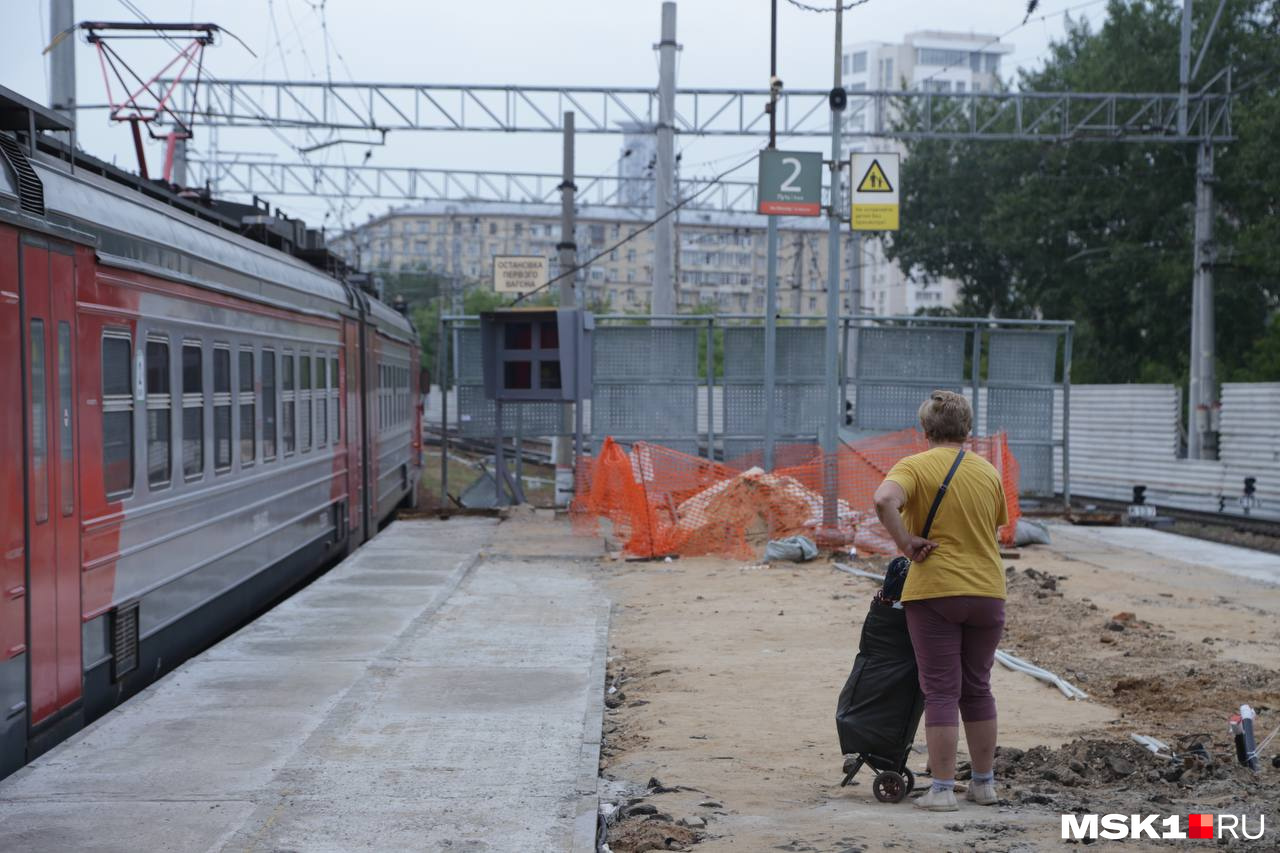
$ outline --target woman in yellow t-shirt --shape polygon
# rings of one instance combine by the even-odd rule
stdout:
[[[977,453],[966,453],[954,474],[935,517],[927,540],[912,531],[921,531],[932,503],[972,428],[973,410],[962,394],[935,390],[919,409],[919,419],[931,449],[905,458],[894,465],[874,495],[878,516],[904,555],[914,562],[901,594],[925,700],[925,730],[933,781],[930,791],[915,801],[918,807],[936,811],[955,811],[954,779],[959,719],[963,719],[973,772],[967,799],[987,806],[996,802],[992,767],[997,734],[996,707],[990,688],[990,672],[1004,625],[1005,578],[995,532],[1008,521],[1005,496],[998,471]]]

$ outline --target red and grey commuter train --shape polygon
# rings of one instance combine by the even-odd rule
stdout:
[[[0,778],[24,764],[246,621],[369,537],[400,506],[413,500],[422,460],[417,335],[408,320],[352,284],[279,249],[243,236],[246,221],[177,197],[98,162],[96,167],[0,129],[0,516]]]

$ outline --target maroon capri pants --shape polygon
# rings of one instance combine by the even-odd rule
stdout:
[[[958,726],[958,717],[968,723],[996,719],[996,704],[990,689],[990,672],[1004,627],[1004,600],[990,597],[968,596],[951,596],[904,602],[907,623],[919,670],[919,683],[925,698],[925,726]]]

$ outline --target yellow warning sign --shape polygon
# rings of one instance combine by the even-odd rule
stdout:
[[[866,171],[857,187],[857,192],[893,193],[894,189],[878,160],[872,160],[871,164]]]
[[[894,231],[899,229],[900,193],[900,166],[898,152],[853,152],[850,173],[854,177],[861,176],[852,187],[850,224],[853,231]]]

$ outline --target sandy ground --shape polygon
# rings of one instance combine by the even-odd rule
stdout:
[[[1259,778],[1232,766],[1226,718],[1241,701],[1260,709],[1262,734],[1280,721],[1280,590],[1206,569],[1090,541],[1065,529],[1051,547],[1026,549],[1010,566],[1009,628],[1003,647],[1069,678],[1091,694],[1089,700],[1072,702],[1050,687],[997,666],[993,681],[1001,712],[1000,805],[987,808],[962,803],[959,813],[937,814],[875,802],[866,770],[859,785],[843,788],[833,718],[836,697],[853,661],[861,620],[877,584],[839,572],[826,562],[758,566],[707,558],[647,563],[604,561],[600,567],[615,605],[611,634],[610,677],[617,686],[606,715],[602,775],[622,808],[659,812],[616,822],[608,836],[614,850],[672,849],[697,843],[697,850],[1033,850],[1060,847],[1060,814],[1069,810],[1183,814],[1199,810],[1267,815],[1269,838],[1248,849],[1277,849],[1280,838],[1280,772],[1269,764],[1280,743],[1272,742]],[[1202,743],[1211,759],[1174,767],[1128,742],[1130,731],[1158,736],[1181,749]],[[1126,849],[1168,849],[1153,843],[1129,841]],[[910,764],[923,777],[924,755]]]

